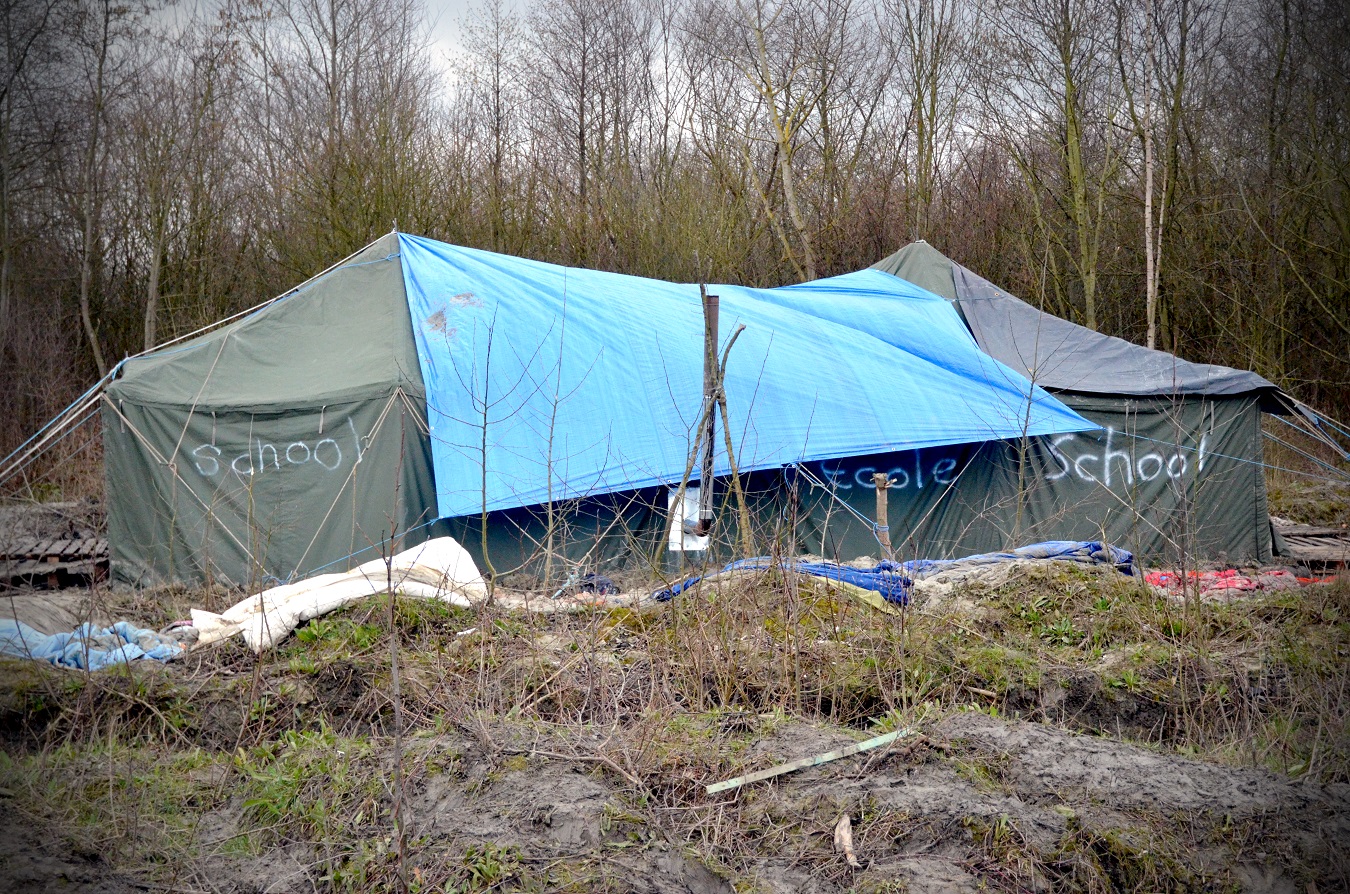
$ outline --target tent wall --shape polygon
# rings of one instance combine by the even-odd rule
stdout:
[[[139,583],[224,581],[244,585],[323,570],[338,571],[372,558],[392,527],[408,532],[433,517],[435,502],[423,389],[405,296],[396,237],[382,237],[340,265],[249,316],[199,338],[130,361],[108,391],[103,410],[112,571],[118,579]]]
[[[417,528],[429,520],[434,499],[429,446],[416,404],[395,390],[379,398],[273,413],[186,413],[185,408],[106,404],[103,415],[112,567],[117,579],[141,584],[218,581],[251,587],[269,577],[284,580],[320,571],[343,571],[379,555],[379,546],[394,526],[414,543],[428,534]],[[172,457],[171,464],[158,462],[155,453]]]
[[[962,450],[914,452],[811,465],[811,470],[868,518],[875,514],[875,491],[869,478],[874,471],[889,471],[897,481],[888,494],[891,539],[902,557],[953,557],[1051,539],[1102,539],[1156,563],[1204,558],[1269,561],[1271,548],[1260,447],[1258,396],[1172,400],[1060,395],[1076,411],[1103,426],[1102,431],[1015,442],[993,442]],[[811,550],[842,559],[878,553],[870,528],[836,509],[818,541],[805,544]],[[818,525],[825,520],[830,502],[818,487],[809,489],[809,514]]]
[[[1272,555],[1260,453],[1258,396],[1138,400],[1066,394],[1066,403],[1103,427],[1103,431],[892,453],[806,464],[807,475],[787,470],[757,472],[745,478],[759,551],[808,552],[841,561],[881,555],[870,521],[876,512],[873,472],[886,471],[894,482],[887,495],[891,539],[899,558],[945,558],[999,550],[1036,541],[1101,539],[1130,549],[1147,561],[1162,563],[1208,558],[1268,561]],[[657,543],[666,536],[666,490],[657,488],[555,506],[554,569],[609,570],[634,566],[648,568]],[[488,514],[488,547],[496,570],[542,572],[549,525],[542,506]],[[737,536],[735,514],[719,484],[720,516],[711,561],[729,559]],[[480,516],[449,521],[453,533],[482,561]]]

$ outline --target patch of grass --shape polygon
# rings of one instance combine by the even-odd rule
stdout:
[[[953,742],[954,749],[949,759],[957,774],[968,781],[980,791],[989,792],[1008,793],[1012,791],[1011,783],[1012,758],[1009,754],[984,749],[972,748],[968,746],[962,747],[962,743]]]
[[[349,655],[369,651],[382,637],[384,630],[375,624],[361,623],[349,616],[336,615],[315,619],[297,630],[295,634],[296,643],[307,648],[317,647],[331,653]]]
[[[225,797],[218,784],[226,768],[223,758],[195,748],[176,751],[158,747],[111,744],[69,744],[15,760],[0,751],[0,776],[20,804],[56,827],[74,830],[90,852],[165,865],[187,858],[193,853],[192,838],[199,813],[219,805]]]
[[[1072,890],[1134,892],[1185,892],[1217,890],[1218,882],[1188,862],[1192,850],[1185,843],[1151,826],[1086,828],[1071,823],[1071,828],[1053,854],[1047,856],[1044,861],[1059,885]]]
[[[374,821],[383,804],[383,793],[377,777],[366,764],[373,753],[368,739],[342,739],[325,727],[314,731],[285,730],[277,739],[235,755],[234,764],[243,781],[243,807],[255,826],[255,832],[266,839],[297,838],[328,840],[346,835]]]
[[[957,654],[956,663],[967,670],[981,687],[991,689],[1001,693],[1015,687],[1026,687],[1035,688],[1041,685],[1043,677],[1043,667],[1035,655],[997,643],[990,643],[961,651]]]
[[[468,846],[460,861],[460,883],[456,886],[446,889],[464,894],[502,889],[509,883],[521,881],[523,866],[519,848],[512,846],[500,846],[491,842]]]

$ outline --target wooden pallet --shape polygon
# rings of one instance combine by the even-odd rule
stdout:
[[[104,538],[27,538],[0,545],[0,585],[34,584],[56,589],[64,582],[90,581],[106,577],[108,566],[108,544]]]
[[[1335,527],[1324,527],[1286,523],[1277,523],[1274,528],[1282,538],[1295,559],[1327,566],[1345,567],[1350,558],[1350,529]]]

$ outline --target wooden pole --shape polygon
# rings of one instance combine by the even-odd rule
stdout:
[[[882,558],[887,561],[893,561],[894,555],[889,533],[888,518],[888,489],[890,485],[890,480],[887,474],[878,472],[873,475],[873,480],[876,490],[876,533],[882,548],[883,554]]]
[[[717,349],[719,314],[719,297],[708,293],[704,284],[700,284],[700,288],[705,326],[704,363],[704,404],[705,430],[702,437],[704,451],[702,456],[698,516],[696,535],[707,536],[711,530],[714,516],[713,491],[713,461],[718,383],[717,378],[718,364],[716,355]]]
[[[904,728],[818,755],[796,760],[777,766],[705,786],[706,794],[714,794],[724,791],[733,790],[748,784],[768,779],[791,772],[820,765],[876,748],[913,734],[913,728]]]

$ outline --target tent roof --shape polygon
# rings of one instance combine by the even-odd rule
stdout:
[[[702,402],[703,326],[699,287],[543,263],[399,235],[403,272],[426,389],[440,516],[447,517],[681,481]],[[1096,428],[1015,372],[980,352],[949,302],[886,273],[870,270],[782,289],[708,286],[720,298],[722,343],[742,324],[746,327],[730,353],[725,385],[738,469],[777,468],[787,463]],[[730,471],[719,418],[715,467],[718,475]],[[861,320],[880,321],[885,331],[874,335],[857,324]]]
[[[703,321],[698,287],[554,265],[453,246],[405,234],[389,234],[331,270],[246,317],[201,337],[127,362],[109,393],[113,400],[198,414],[237,411],[264,419],[382,397],[398,386],[425,396],[440,517],[454,517],[681,481],[703,399]],[[720,299],[723,342],[742,324],[746,327],[731,353],[725,385],[738,469],[748,471],[799,462],[1097,428],[1019,374],[981,352],[949,302],[887,273],[871,270],[782,289],[711,286]],[[715,472],[731,470],[719,418]]]
[[[1233,395],[1277,387],[1253,372],[1183,360],[1169,353],[1148,348],[1092,330],[1041,311],[1006,292],[946,256],[922,240],[904,247],[873,266],[941,295],[956,304],[982,350],[1039,385],[1056,390],[1096,394],[1159,396],[1188,394]]]
[[[401,278],[396,239],[392,234],[379,238],[346,261],[242,319],[197,338],[129,361],[109,391],[111,398],[146,404],[216,410],[276,411],[288,408],[324,406],[389,391],[398,383],[420,392],[421,380]]]

